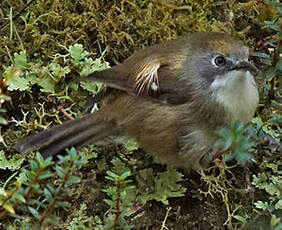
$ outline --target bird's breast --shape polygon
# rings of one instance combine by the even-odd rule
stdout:
[[[225,111],[229,114],[230,123],[232,124],[237,121],[244,123],[249,122],[252,118],[255,112],[259,99],[257,87],[253,77],[249,71],[232,71],[227,74],[223,76],[217,76],[211,86],[213,92],[213,96],[214,100],[224,107]]]

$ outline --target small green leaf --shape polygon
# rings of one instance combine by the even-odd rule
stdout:
[[[10,213],[13,214],[15,214],[15,211],[12,205],[6,204],[2,207]]]
[[[139,146],[137,141],[131,138],[127,140],[124,144],[125,147],[128,152],[128,153],[132,153],[134,151],[139,149]]]
[[[99,90],[103,87],[103,84],[98,82],[90,81],[86,81],[88,82],[80,82],[81,87],[86,90],[92,94],[98,94],[96,93],[100,91]]]
[[[72,59],[71,61],[72,61],[74,65],[79,65],[81,60],[85,58],[88,54],[88,52],[84,51],[84,49],[82,45],[80,44],[75,44],[72,46],[70,46],[68,50]]]
[[[73,176],[67,180],[66,185],[76,184],[80,182],[81,179],[79,177]]]
[[[279,25],[274,22],[270,21],[265,21],[266,26],[264,27],[271,28],[273,30],[277,31],[278,32],[282,31],[281,30]]]
[[[116,205],[114,201],[108,199],[104,199],[104,202],[107,204],[111,207],[115,207],[115,205]]]
[[[53,194],[54,194],[56,190],[55,189],[54,187],[49,184],[48,183],[47,187],[49,191]]]
[[[280,199],[275,205],[275,209],[278,210],[278,209],[282,210],[282,198],[280,198]]]
[[[39,220],[41,216],[40,215],[38,211],[32,207],[29,206],[28,208],[30,212],[35,218]]]
[[[52,74],[52,78],[57,82],[67,74],[71,72],[71,71],[70,67],[66,66],[64,67],[62,66],[58,63],[54,61],[47,67],[50,69],[50,73]]]
[[[116,174],[110,171],[106,171],[106,174],[109,176],[106,176],[106,178],[112,181],[118,180],[117,179],[119,176]]]
[[[35,184],[30,185],[32,188],[34,193],[41,194],[42,191],[39,184],[37,183]]]
[[[59,160],[60,165],[61,164],[67,161],[67,157],[69,156],[65,156],[59,155],[57,156]],[[67,151],[68,151],[68,150],[67,149]]]
[[[60,226],[59,222],[57,218],[53,216],[49,216],[45,219],[44,223],[49,223],[55,226],[59,226],[58,227]]]
[[[36,84],[38,79],[37,78],[35,73],[26,73],[26,77],[25,78],[28,82],[29,80],[29,82],[31,85]]]
[[[38,180],[42,180],[50,178],[53,176],[53,172],[52,174],[49,170],[45,171],[44,171],[39,175]]]
[[[270,59],[270,56],[267,54],[259,52],[254,52],[250,55],[252,56],[261,58],[266,59]]]
[[[127,171],[121,174],[123,175],[119,176],[123,179],[125,179],[131,175],[131,172],[129,171]]]
[[[0,150],[0,169],[4,169],[2,170],[8,169],[12,171],[16,170],[20,168],[25,159],[24,159],[23,155],[18,154],[14,154],[9,160],[7,159],[4,153],[4,151]]]
[[[256,207],[256,208],[260,209],[265,210],[269,208],[269,206],[268,202],[267,202],[258,201],[254,203]]]
[[[242,222],[243,223],[247,223],[247,222],[246,218],[243,217],[239,215],[234,215],[233,217],[238,220]]]
[[[271,220],[270,224],[272,228],[276,226],[278,224],[282,222],[280,222],[281,218],[279,218],[274,215],[271,216]]]
[[[8,83],[8,90],[12,91],[16,90],[23,91],[27,90],[30,86],[30,82],[26,78],[18,76],[14,77],[13,77],[9,79],[7,85]]]
[[[269,0],[265,1],[266,4],[270,4],[278,8],[282,8],[282,3],[278,1],[272,0]]]
[[[29,163],[30,167],[32,171],[35,171],[39,169],[39,165],[36,161],[32,160],[30,160]]]
[[[102,62],[99,58],[94,60],[91,58],[85,58],[83,62],[82,61],[81,66],[80,75],[82,76],[86,76],[96,71],[101,71],[106,69],[109,68],[109,63],[105,62]]]
[[[23,69],[21,70],[29,69],[29,67],[27,63],[26,50],[24,50],[19,53],[20,54],[16,53],[14,55],[14,60],[16,69]]]
[[[18,200],[22,202],[23,203],[27,202],[26,201],[24,197],[18,192],[16,194],[15,193],[13,197]]]
[[[39,152],[36,152],[36,159],[41,165],[41,161],[42,163],[44,160],[42,156]]]
[[[0,124],[3,125],[7,125],[8,124],[6,120],[1,116],[0,117]]]
[[[58,165],[56,165],[56,172],[61,179],[65,179],[64,178],[66,174],[65,170],[60,166]]]
[[[69,156],[71,156],[72,159],[78,158],[77,157],[78,154],[75,148],[73,147],[70,149],[68,149],[66,150]]]
[[[40,90],[43,92],[51,93],[55,93],[55,81],[53,79],[49,78],[45,78],[40,80],[36,83],[43,88]]]
[[[7,192],[2,188],[0,186],[0,196],[6,197],[7,196]]]
[[[158,173],[156,174],[158,175],[153,178],[153,185],[154,189],[149,191],[150,192],[144,191],[142,191],[142,196],[140,197],[141,201],[143,204],[150,200],[154,199],[158,201],[161,201],[164,205],[168,205],[168,198],[171,197],[180,197],[185,195],[186,188],[183,187],[179,182],[183,181],[182,180],[183,175],[175,169],[168,169],[170,170],[164,172]]]
[[[44,188],[44,194],[47,200],[50,202],[53,200],[53,197],[49,190],[46,188]]]
[[[113,164],[113,168],[110,170],[114,173],[118,175],[119,175],[126,171],[130,171],[130,170],[122,160],[116,157],[112,159],[111,162]]]

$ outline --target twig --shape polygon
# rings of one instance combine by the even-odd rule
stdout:
[[[62,106],[58,106],[58,109],[68,118],[66,119],[73,120],[75,119],[68,113],[66,111]]]
[[[115,221],[115,226],[118,230],[119,229],[119,225],[120,209],[120,194],[121,186],[121,182],[118,178],[117,184],[116,195],[116,206]]]
[[[232,152],[228,149],[226,150],[217,152],[215,156],[212,158],[215,159],[222,157],[224,154],[230,153]]]
[[[173,208],[169,207],[168,206],[166,214],[161,227],[161,230],[168,229],[165,225],[170,211],[170,210]]]
[[[17,185],[14,191],[9,194],[3,201],[1,205],[3,208],[4,206],[14,195],[19,189],[19,186]],[[0,217],[1,219],[2,215],[2,213]]]
[[[29,0],[22,9],[15,14],[12,18],[12,20],[14,20],[19,16],[20,16],[25,9],[33,2],[33,0]],[[0,31],[1,30],[9,23],[9,20],[7,20],[7,21],[3,23],[0,27]]]
[[[70,164],[70,165],[67,172],[66,173],[64,177],[63,183],[61,184],[56,192],[56,195],[52,201],[49,205],[44,211],[39,220],[40,225],[42,225],[44,221],[47,217],[50,212],[52,211],[55,206],[57,199],[58,195],[60,195],[62,191],[62,190],[65,186],[66,182],[67,182],[71,172],[72,166],[73,168],[73,160]]]
[[[35,184],[38,180],[38,178],[43,170],[45,169],[41,168],[36,172],[36,173],[35,177],[33,179],[30,184],[31,185]],[[25,200],[28,200],[29,196],[33,193],[32,190],[33,190],[32,186],[29,186],[28,190],[24,197]],[[0,214],[0,219],[2,219],[8,215],[9,215],[9,212],[6,210],[5,210],[1,213]],[[13,206],[14,211],[20,203],[19,199]],[[16,187],[16,190],[12,193],[14,194],[19,188]],[[4,201],[6,202],[3,202],[1,206],[5,206],[3,205],[8,201]],[[11,199],[10,197],[9,199]]]

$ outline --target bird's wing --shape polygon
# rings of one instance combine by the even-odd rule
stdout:
[[[84,81],[97,81],[106,84],[108,87],[124,91],[129,94],[148,98],[155,102],[176,105],[182,104],[189,100],[189,90],[187,90],[187,86],[178,76],[179,72],[179,68],[181,68],[181,64],[169,63],[169,57],[162,58],[164,56],[156,55],[151,55],[145,52],[141,52],[132,56],[123,63],[115,66],[110,69],[98,72],[95,72],[84,79]]]

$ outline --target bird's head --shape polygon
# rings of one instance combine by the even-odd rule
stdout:
[[[233,121],[238,120],[244,122],[249,121],[253,115],[258,103],[258,93],[254,77],[260,71],[249,61],[249,48],[246,46],[239,40],[229,35],[220,33],[196,33],[189,38],[190,40],[189,54],[184,64],[184,68],[189,72],[189,75],[195,83],[196,89],[207,95],[210,100],[224,106],[225,110],[234,116]]]

